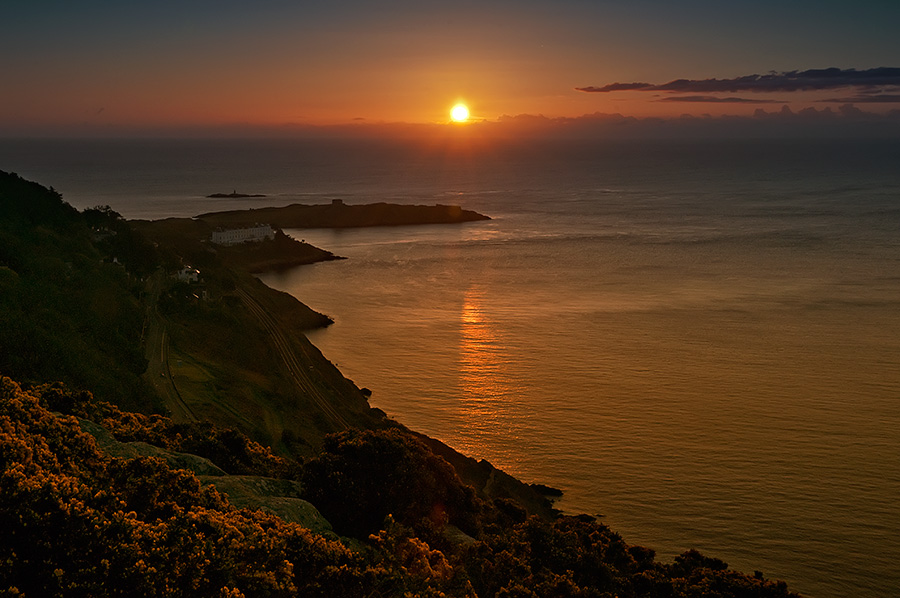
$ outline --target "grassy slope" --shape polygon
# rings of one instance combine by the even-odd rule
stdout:
[[[330,324],[331,319],[312,310],[288,294],[268,288],[249,273],[261,262],[271,262],[284,254],[288,263],[321,261],[335,258],[329,253],[280,235],[272,242],[221,248],[206,242],[213,228],[198,220],[172,219],[133,224],[147,238],[173,253],[168,259],[173,264],[189,264],[200,269],[202,284],[183,287],[179,293],[170,289],[162,302],[162,313],[170,339],[169,367],[178,390],[198,418],[245,429],[253,438],[286,453],[310,455],[326,434],[341,429],[295,385],[268,333],[241,298],[248,296],[278,325],[304,368],[318,374],[317,389],[330,398],[342,412],[346,411],[357,425],[368,427],[377,426],[382,416],[369,408],[364,396],[332,366],[308,341],[302,331]],[[190,298],[205,291],[205,301]]]
[[[270,342],[269,335],[237,299],[237,289],[252,295],[285,332],[303,369],[307,369],[314,384],[349,424],[366,430],[400,425],[386,419],[379,410],[371,409],[359,389],[350,381],[307,340],[303,331],[309,328],[309,320],[303,317],[307,308],[291,296],[272,289],[231,265],[226,255],[224,261],[230,265],[224,269],[235,283],[236,292],[226,292],[218,303],[189,305],[184,311],[167,314],[172,345],[170,365],[174,381],[184,399],[200,419],[243,430],[255,440],[276,449],[279,453],[300,456],[314,456],[326,434],[339,431],[344,428],[292,382],[281,358]],[[491,478],[492,466],[466,457],[436,440],[424,438],[432,448],[457,468],[465,481],[480,491],[489,487],[490,496],[512,497],[524,504],[531,513],[552,517],[550,502],[526,485],[501,472]],[[203,271],[215,278],[217,270],[211,266]]]
[[[23,381],[62,380],[76,387],[90,388],[129,408],[151,410],[158,408],[153,402],[153,395],[139,377],[145,366],[139,343],[144,316],[141,294],[139,246],[122,235],[96,242],[86,217],[63,202],[57,193],[8,173],[0,172],[0,322],[0,371]],[[120,264],[112,261],[121,255]],[[129,271],[123,263],[134,266]]]

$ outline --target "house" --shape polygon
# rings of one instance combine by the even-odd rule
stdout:
[[[195,283],[199,281],[200,271],[190,266],[186,266],[177,272],[176,276],[179,281],[186,282],[193,282]]]
[[[268,239],[274,239],[275,235],[271,225],[256,224],[255,226],[251,227],[235,229],[219,229],[212,232],[211,242],[218,245],[233,245],[248,242],[256,242]]]

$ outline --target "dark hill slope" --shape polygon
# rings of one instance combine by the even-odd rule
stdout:
[[[22,179],[16,175],[0,171],[0,372],[25,380],[62,380],[76,387],[91,388],[128,407],[146,409],[153,399],[140,377],[146,366],[139,342],[144,316],[140,300],[141,280],[103,248],[103,241],[96,241],[85,216],[64,202],[58,193]],[[114,237],[114,230],[106,229],[104,234]]]

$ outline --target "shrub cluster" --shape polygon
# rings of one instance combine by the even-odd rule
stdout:
[[[8,378],[0,378],[0,528],[5,532],[0,548],[0,583],[8,596],[395,596],[524,597],[557,596],[792,597],[784,585],[730,571],[724,562],[689,551],[670,564],[656,563],[652,550],[630,545],[592,517],[561,517],[551,522],[529,516],[512,501],[484,502],[459,480],[452,468],[410,435],[399,430],[349,431],[329,437],[319,456],[302,465],[282,459],[237,433],[206,426],[184,429],[161,417],[131,414],[55,384],[26,392]],[[105,456],[72,416],[53,414],[47,407],[98,419],[124,439],[137,438],[170,447],[214,447],[208,454],[245,468],[247,473],[301,477],[306,495],[331,519],[337,531],[358,538],[353,548],[261,511],[234,509],[225,497],[187,471],[174,469],[158,458],[117,459]]]
[[[402,571],[384,567],[376,559],[351,552],[345,546],[261,511],[237,510],[210,486],[203,487],[195,476],[184,470],[173,470],[158,458],[115,459],[103,456],[92,436],[82,433],[75,417],[55,416],[8,378],[0,378],[0,528],[5,532],[0,547],[0,590],[7,596],[51,597],[86,596],[232,597],[245,596],[351,596],[402,595],[407,585]]]
[[[88,388],[102,393],[106,399],[131,408],[146,408],[154,401],[140,377],[147,367],[140,341],[145,312],[138,297],[141,291],[140,275],[153,266],[155,258],[151,247],[130,233],[126,222],[110,210],[95,210],[83,215],[63,201],[59,193],[0,170],[0,371],[24,381],[62,380],[75,387]],[[101,228],[106,238],[97,241],[91,223]]]

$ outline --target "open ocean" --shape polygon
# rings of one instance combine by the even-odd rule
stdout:
[[[564,489],[560,509],[597,514],[629,542],[649,546],[665,561],[691,547],[726,561],[735,569],[787,580],[792,589],[818,598],[900,596],[900,141],[805,141],[570,143],[533,142],[496,146],[431,145],[425,148],[376,141],[102,141],[0,140],[0,168],[56,188],[76,208],[107,204],[128,218],[190,216],[212,210],[331,201],[457,204],[490,215],[493,220],[461,225],[345,230],[294,230],[290,234],[350,259],[263,275],[263,281],[336,318],[333,326],[308,336],[347,376],[373,392],[371,403],[401,422],[520,477]],[[205,194],[232,191],[269,194],[264,200],[210,200]]]

